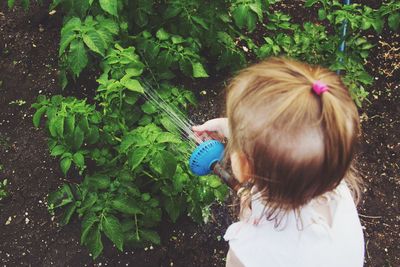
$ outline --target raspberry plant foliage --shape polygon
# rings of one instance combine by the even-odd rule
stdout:
[[[36,110],[33,119],[34,126],[40,126],[43,117],[49,136],[49,148],[52,155],[60,159],[60,169],[65,177],[80,181],[67,183],[49,195],[49,209],[62,211],[61,224],[68,224],[73,216],[80,218],[82,227],[81,243],[89,248],[94,258],[101,254],[105,236],[121,251],[127,246],[142,246],[148,243],[159,244],[161,240],[156,230],[161,220],[177,221],[182,214],[189,214],[195,221],[202,222],[209,214],[209,207],[216,199],[222,201],[228,192],[217,177],[193,177],[186,163],[193,147],[184,141],[178,128],[158,107],[144,97],[145,90],[152,86],[169,106],[184,113],[188,106],[197,104],[194,95],[182,85],[181,80],[200,80],[219,73],[234,72],[247,64],[251,58],[261,59],[269,56],[284,55],[342,71],[343,78],[358,106],[367,96],[366,86],[373,82],[361,63],[368,57],[368,50],[373,46],[361,33],[371,28],[380,31],[385,20],[393,30],[398,28],[398,4],[390,1],[377,10],[358,5],[344,6],[337,1],[315,0],[306,1],[305,7],[319,5],[318,18],[333,25],[334,32],[328,33],[324,24],[307,22],[301,25],[291,22],[291,16],[269,8],[278,1],[236,0],[202,1],[198,0],[169,1],[134,0],[53,0],[50,9],[60,9],[65,14],[59,50],[61,88],[71,87],[85,69],[96,69],[99,73],[94,98],[89,100],[58,96],[47,97],[41,96],[33,106]],[[349,22],[350,33],[344,37],[348,48],[344,54],[338,50],[341,28],[344,20]],[[255,33],[258,28],[267,34],[260,40]],[[10,8],[15,1],[9,1]]]

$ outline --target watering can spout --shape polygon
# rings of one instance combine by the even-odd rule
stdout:
[[[189,166],[192,172],[196,175],[200,176],[207,175],[213,173],[217,175],[232,189],[236,191],[240,186],[239,182],[230,174],[226,171],[220,163],[223,157],[224,153],[224,145],[220,142],[216,140],[209,140],[202,143],[196,147],[191,156],[189,160]]]

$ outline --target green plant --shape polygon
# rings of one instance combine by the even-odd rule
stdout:
[[[22,6],[25,10],[28,10],[30,4],[30,0],[21,0],[20,2]],[[7,0],[7,4],[10,9],[14,7],[16,3],[16,0]],[[40,3],[43,1],[39,1]]]
[[[49,140],[49,147],[52,156],[60,156],[60,168],[65,176],[73,163],[82,172],[85,168],[85,157],[89,152],[88,148],[99,140],[99,129],[97,125],[101,122],[101,116],[99,112],[95,110],[95,106],[86,104],[86,100],[79,100],[73,97],[65,98],[61,96],[53,96],[50,100],[41,95],[35,104],[31,105],[37,109],[33,117],[33,123],[37,128],[41,118],[45,113],[47,118],[46,125],[51,138]]]
[[[356,30],[358,29],[367,30],[371,28],[380,33],[384,27],[385,17],[387,17],[388,25],[391,29],[395,31],[398,29],[400,20],[400,3],[394,0],[382,4],[379,9],[374,9],[366,5],[358,4],[343,5],[340,1],[334,0],[335,1],[327,0],[307,0],[305,4],[307,8],[314,5],[319,2],[322,6],[318,11],[319,20],[327,19],[334,25],[339,25],[346,21],[351,29]]]
[[[379,8],[379,12],[382,17],[387,17],[388,26],[394,31],[396,31],[399,29],[400,19],[400,2],[398,1],[392,0],[392,1],[381,4],[383,5]]]
[[[0,182],[0,201],[7,197],[8,196],[7,185],[8,182],[7,179],[4,179],[4,180]]]
[[[119,25],[111,19],[105,18],[102,16],[91,17],[93,16],[87,16],[84,21],[77,17],[73,17],[66,22],[61,31],[61,36],[59,54],[61,60],[61,64],[64,68],[61,74],[62,89],[67,85],[67,74],[71,73],[74,77],[78,77],[81,72],[87,65],[89,61],[88,52],[94,53],[104,57],[105,53],[113,41],[113,37],[119,32]]]

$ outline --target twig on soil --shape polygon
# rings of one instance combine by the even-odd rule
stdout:
[[[377,219],[382,218],[382,216],[376,216],[364,215],[359,213],[359,216],[364,218],[368,218]]]
[[[369,243],[369,239],[367,239],[366,246],[367,258],[370,259],[370,256],[368,248]]]

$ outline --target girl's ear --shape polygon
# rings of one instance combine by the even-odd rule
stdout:
[[[240,159],[242,175],[242,179],[241,183],[247,182],[251,177],[251,170],[249,161],[246,156],[247,155],[241,154],[239,155]]]
[[[242,153],[235,152],[231,154],[231,158],[232,170],[234,175],[237,180],[241,183],[247,182],[250,178],[250,165],[248,160],[246,156]]]

